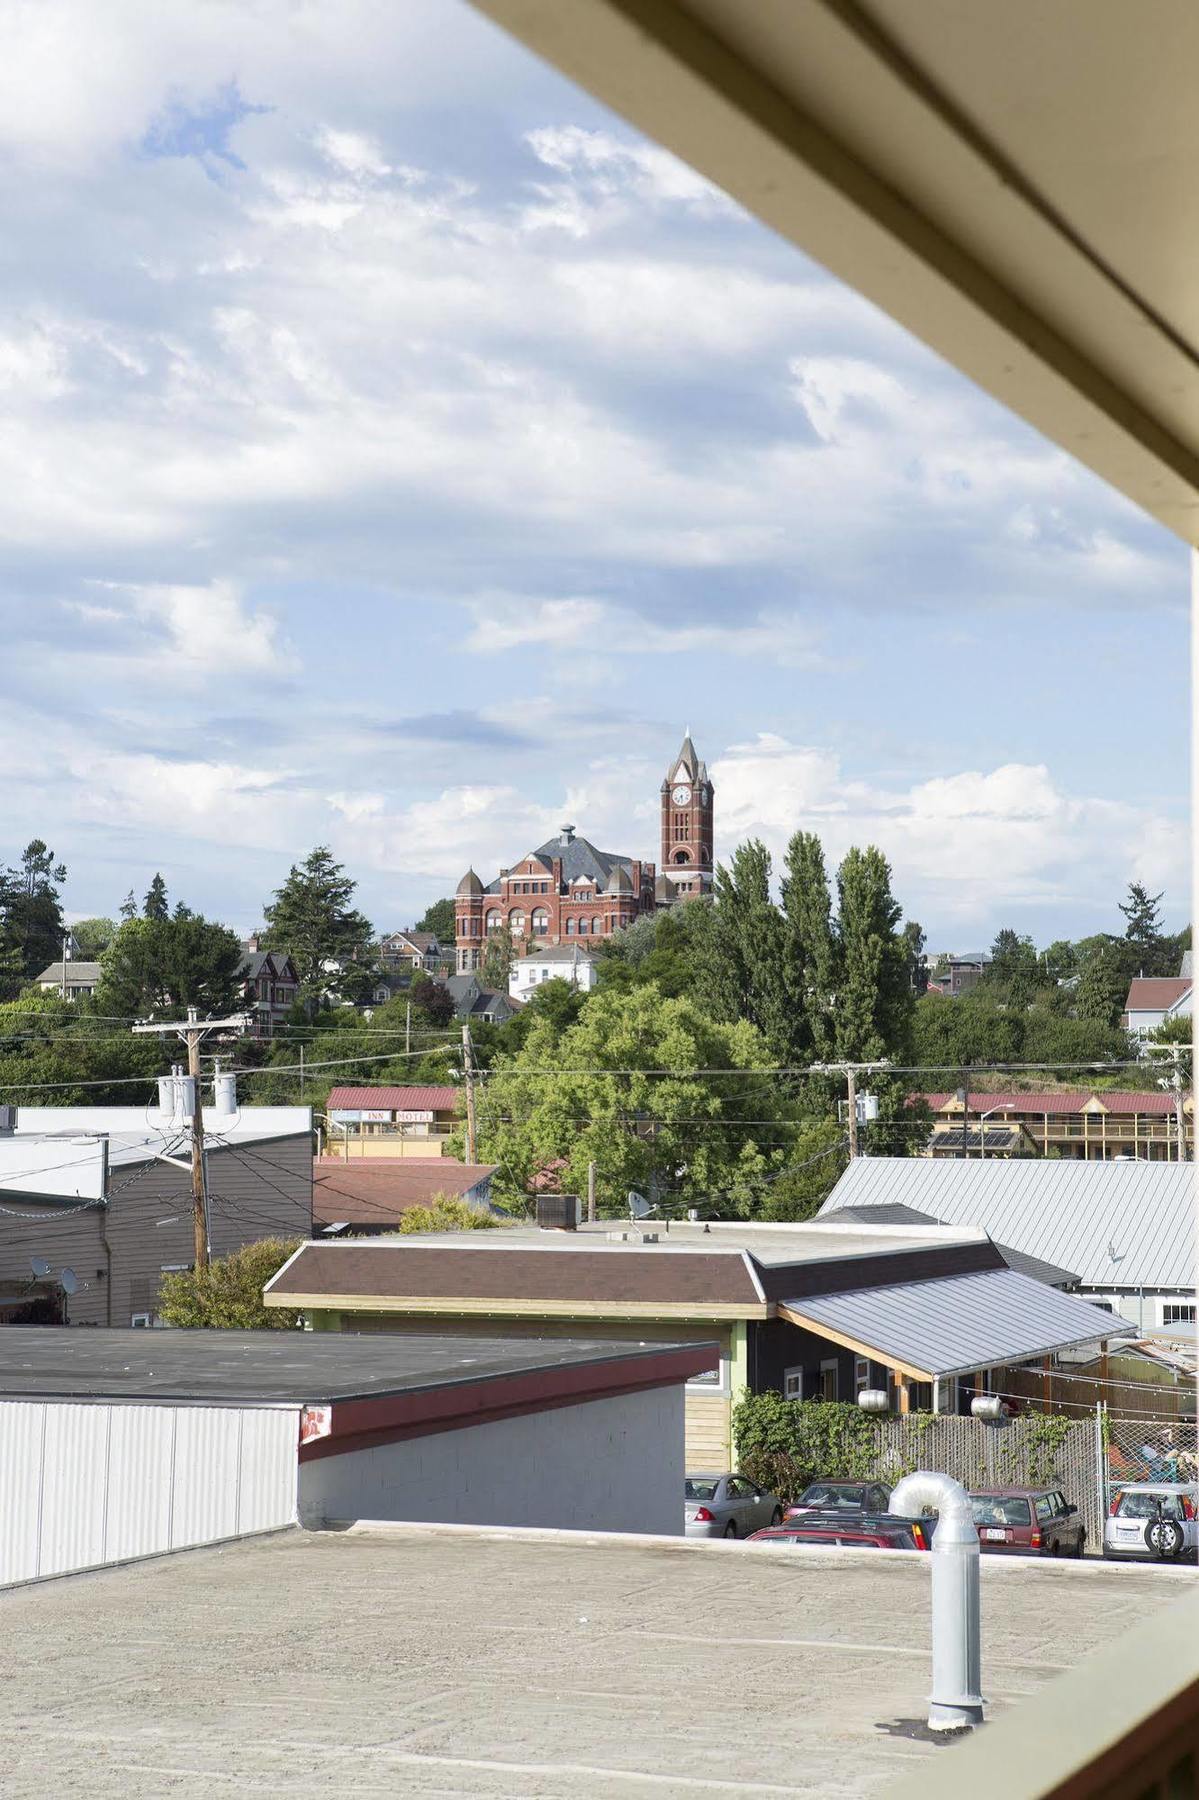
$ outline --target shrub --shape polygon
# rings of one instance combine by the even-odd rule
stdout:
[[[414,1206],[404,1213],[399,1223],[399,1231],[405,1234],[496,1229],[501,1221],[487,1211],[457,1196],[437,1194],[429,1206]]]
[[[210,1263],[208,1267],[168,1274],[162,1280],[157,1310],[160,1319],[172,1327],[249,1330],[296,1328],[297,1316],[285,1309],[268,1309],[262,1302],[262,1288],[299,1246],[299,1241],[262,1239]]]
[[[876,1421],[856,1405],[836,1402],[787,1400],[776,1391],[755,1395],[746,1394],[734,1405],[733,1434],[738,1470],[788,1503],[796,1499],[809,1483],[818,1478],[873,1479],[879,1448]]]

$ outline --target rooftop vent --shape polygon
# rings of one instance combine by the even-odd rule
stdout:
[[[1,1104],[0,1109],[0,1135],[6,1136],[14,1134],[17,1124],[17,1106],[12,1104]]]
[[[567,823],[560,826],[560,841],[562,845],[567,845],[573,841],[576,827],[571,823]]]
[[[537,1196],[536,1207],[536,1221],[539,1229],[573,1231],[578,1229],[582,1215],[582,1205],[579,1196],[562,1194],[545,1194]]]

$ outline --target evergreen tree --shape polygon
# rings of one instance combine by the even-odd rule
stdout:
[[[1161,928],[1160,903],[1163,897],[1162,892],[1153,897],[1142,884],[1134,882],[1129,885],[1127,901],[1119,903],[1119,910],[1126,919],[1125,941],[1135,952],[1128,965],[1130,974],[1143,973],[1149,977],[1177,973],[1178,955],[1174,939],[1165,937]]]
[[[369,921],[350,905],[356,885],[326,847],[318,845],[301,865],[294,865],[266,911],[265,947],[290,953],[299,978],[299,998],[310,1014],[328,981],[326,966],[355,959],[370,942],[373,934]]]
[[[243,956],[240,940],[229,929],[196,916],[185,919],[136,919],[123,924],[103,958],[96,1007],[99,1014],[120,1017],[176,1016],[191,1004],[210,1017],[232,1012],[241,998],[240,968]]]
[[[834,1051],[835,1037],[833,1019],[836,978],[837,942],[831,914],[831,898],[821,842],[815,834],[796,831],[788,846],[782,889],[785,1000],[793,1021],[791,1049],[792,1066],[829,1059]]]
[[[1109,940],[1106,944],[1094,950],[1084,963],[1075,992],[1075,1011],[1080,1020],[1093,1020],[1114,1028],[1122,1012],[1129,987],[1130,973],[1125,946],[1118,940]]]
[[[166,920],[169,916],[167,888],[163,876],[156,872],[143,901],[142,915],[145,919],[156,920]]]
[[[139,916],[136,898],[134,891],[130,889],[119,909],[119,916],[125,923]]]
[[[891,891],[891,869],[881,851],[872,846],[863,849],[851,848],[837,870],[839,977],[835,1012],[837,1057],[846,1060],[860,1061],[904,1054],[911,1035],[913,1000],[908,973],[906,948],[896,929],[902,912]]]
[[[61,958],[65,929],[58,891],[66,878],[65,864],[55,862],[53,853],[41,839],[34,839],[25,847],[17,868],[8,870],[0,880],[0,937],[10,953],[15,951],[21,977],[30,981],[52,962]]]

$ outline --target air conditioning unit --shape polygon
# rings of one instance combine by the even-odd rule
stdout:
[[[11,1135],[15,1132],[17,1124],[17,1106],[12,1104],[1,1104],[0,1109],[0,1135]]]
[[[579,1196],[560,1194],[538,1195],[536,1202],[536,1221],[539,1229],[572,1231],[578,1229],[582,1216],[582,1204]]]

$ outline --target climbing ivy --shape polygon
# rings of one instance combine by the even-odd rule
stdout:
[[[794,1500],[810,1482],[821,1477],[865,1480],[877,1477],[881,1445],[878,1421],[855,1404],[833,1402],[788,1400],[775,1391],[756,1395],[743,1394],[733,1410],[733,1436],[739,1470],[786,1502]]]

